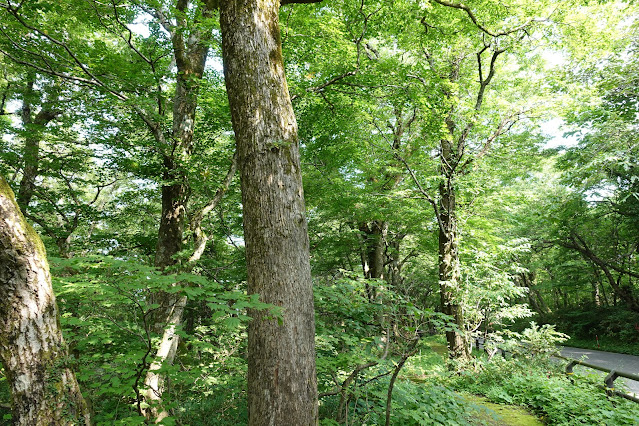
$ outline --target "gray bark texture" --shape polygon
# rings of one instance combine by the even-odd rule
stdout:
[[[75,376],[68,364],[68,353],[59,325],[59,317],[51,282],[45,249],[39,237],[24,219],[12,191],[4,179],[0,177],[0,356],[11,388],[13,424],[29,426],[50,425],[71,425],[90,424],[89,411],[81,393]]]
[[[45,105],[33,118],[32,113],[31,99],[34,95],[33,87],[35,77],[30,76],[24,96],[23,104],[21,112],[22,124],[27,133],[25,140],[23,155],[23,175],[20,182],[19,190],[17,196],[17,202],[23,212],[26,216],[28,206],[35,192],[35,183],[38,176],[40,159],[40,144],[43,131],[47,124],[56,118],[62,112]]]
[[[467,359],[471,358],[470,349],[465,332],[465,327],[463,315],[463,309],[460,298],[461,287],[457,214],[456,195],[451,164],[454,164],[455,158],[450,142],[446,140],[441,140],[441,169],[445,179],[440,186],[440,209],[439,220],[440,224],[439,239],[439,277],[441,306],[442,312],[452,317],[457,329],[446,332],[447,343],[450,359]]]
[[[173,121],[170,146],[163,146],[164,183],[162,187],[162,210],[154,265],[162,270],[176,263],[174,257],[182,248],[186,211],[190,190],[184,169],[192,153],[195,121],[200,83],[203,74],[211,37],[210,31],[201,31],[197,27],[188,32],[186,22],[182,16],[177,19],[178,27],[173,29],[172,38],[173,52],[178,71],[176,79],[176,89],[173,101]],[[186,295],[159,292],[151,296],[152,302],[161,306],[154,314],[153,331],[163,335],[144,382],[144,397],[150,408],[142,410],[147,419],[158,422],[170,415],[163,407],[162,396],[166,386],[164,377],[157,372],[163,365],[171,365],[177,353],[179,336],[175,331],[182,325],[184,311],[187,301]],[[198,6],[203,18],[211,18],[213,8],[212,1],[207,1]],[[186,14],[189,5],[189,0],[181,0],[177,2],[177,15]],[[164,138],[159,138],[158,143],[163,144]]]
[[[280,322],[265,311],[249,311],[252,318],[248,331],[248,391],[249,425],[317,425],[318,409],[314,338],[315,325],[307,227],[301,176],[297,124],[293,111],[284,72],[278,15],[280,4],[279,0],[230,0],[221,4],[220,13],[226,83],[236,141],[242,193],[244,234],[246,248],[248,293],[259,295],[261,301],[281,307],[282,317]]]

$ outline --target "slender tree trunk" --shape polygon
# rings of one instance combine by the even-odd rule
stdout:
[[[228,0],[221,5],[220,16],[226,85],[236,140],[242,193],[244,234],[246,249],[248,293],[260,295],[260,301],[281,307],[281,320],[273,319],[270,313],[251,310],[248,334],[248,391],[249,425],[315,425],[319,422],[314,339],[315,325],[307,227],[301,175],[297,126],[284,73],[278,14],[280,4],[279,0]]]
[[[603,303],[604,306],[609,306],[608,296],[607,295],[604,283],[601,278],[601,275],[597,266],[593,264],[592,266],[595,274],[597,287],[600,289],[601,299]]]
[[[552,312],[546,303],[541,293],[536,289],[534,285],[535,277],[536,276],[535,272],[523,272],[517,275],[517,279],[521,286],[527,288],[528,290],[527,294],[529,303],[533,309],[535,311],[541,315],[546,315]]]
[[[384,234],[387,227],[386,221],[377,220],[370,223],[360,223],[359,226],[362,246],[361,251],[363,273],[366,279],[384,279],[384,259],[385,247]],[[376,288],[365,283],[368,300],[372,302],[377,296]]]
[[[540,308],[540,312],[543,314],[551,314],[552,312],[545,301],[541,292],[536,289],[532,289],[533,293],[537,300]]]
[[[445,177],[439,188],[440,208],[439,220],[440,224],[439,237],[439,276],[441,307],[442,312],[452,317],[456,328],[446,332],[449,357],[456,359],[470,359],[469,347],[466,335],[462,304],[460,299],[461,295],[461,284],[458,242],[458,233],[456,197],[451,165],[455,162],[451,148],[451,143],[446,140],[441,140],[441,157],[442,161],[441,168]]]
[[[389,242],[388,247],[390,252],[389,255],[389,264],[388,268],[389,282],[393,289],[398,289],[402,282],[402,278],[401,274],[403,263],[400,256],[401,241],[403,240],[404,236],[403,234],[396,234],[394,238]]]
[[[50,425],[68,425],[91,424],[86,402],[83,398],[74,374],[68,364],[68,351],[59,326],[59,317],[52,288],[45,250],[40,238],[26,222],[9,187],[4,179],[0,177],[0,355],[11,389],[13,424],[29,426]]]
[[[28,78],[26,90],[25,90],[21,112],[22,125],[25,132],[23,156],[23,168],[22,175],[17,196],[17,202],[22,212],[26,215],[27,209],[35,191],[35,182],[38,175],[40,159],[40,144],[43,130],[47,124],[56,118],[61,112],[45,106],[33,117],[32,110],[32,102],[34,94],[33,87],[35,83],[35,74],[30,74]]]
[[[601,307],[601,296],[599,283],[598,281],[594,281],[592,282],[593,288],[593,293],[592,291],[593,298],[593,302],[596,307]]]
[[[613,291],[615,307],[617,298],[621,299],[627,305],[629,309],[635,312],[639,312],[639,299],[634,293],[632,287],[624,287],[616,280],[612,274],[612,268],[591,250],[584,239],[576,234],[572,234],[569,242],[562,242],[562,246],[575,250],[581,254],[583,258],[600,268],[607,280]]]
[[[182,248],[187,206],[190,190],[185,170],[193,148],[193,139],[200,82],[203,75],[210,37],[210,33],[200,32],[199,28],[192,30],[185,40],[186,27],[175,28],[172,38],[174,56],[178,70],[176,81],[176,90],[173,101],[172,147],[164,147],[163,162],[162,210],[154,265],[162,270],[176,263],[175,257]],[[176,355],[179,342],[179,335],[175,333],[182,323],[187,300],[185,295],[173,293],[159,292],[151,296],[151,303],[157,303],[160,307],[154,314],[153,332],[163,334],[144,382],[144,397],[149,406],[143,413],[147,418],[158,422],[170,415],[162,406],[162,397],[165,387],[165,379],[156,371],[164,365],[171,365]],[[204,2],[199,10],[204,18],[210,18],[213,8],[210,2]],[[186,13],[189,1],[179,1],[178,6],[178,13]]]

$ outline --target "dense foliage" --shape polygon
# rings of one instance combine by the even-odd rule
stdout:
[[[284,4],[280,10],[281,41],[290,95],[298,125],[313,280],[320,424],[417,425],[490,423],[492,414],[462,394],[482,394],[496,403],[524,405],[548,424],[638,424],[637,406],[606,398],[590,379],[570,381],[546,357],[567,333],[570,344],[639,354],[639,147],[638,140],[639,35],[636,3],[615,1],[476,0],[462,3],[444,1],[326,0],[320,4]],[[160,405],[169,415],[162,424],[233,425],[247,424],[247,329],[253,316],[282,324],[288,313],[277,304],[265,304],[259,294],[248,294],[240,179],[235,174],[237,158],[225,83],[217,1],[149,0],[99,2],[92,0],[14,2],[0,0],[0,172],[14,189],[20,209],[45,240],[70,361],[97,424],[140,424],[150,420],[144,380],[155,359],[163,366],[155,371],[165,379]],[[513,339],[535,346],[536,357],[523,350],[514,361],[470,355],[469,341],[478,335],[506,345]],[[156,352],[170,326],[177,326],[175,359],[160,359]],[[185,300],[183,316],[173,324],[161,321],[167,307],[163,300]],[[179,234],[170,250],[165,247],[163,227],[173,206]],[[0,374],[0,412],[8,425],[11,415],[6,371]],[[181,60],[198,49],[204,64],[200,74]],[[180,109],[184,98],[191,102],[191,116]],[[276,153],[288,148],[284,141],[269,148]],[[453,361],[442,354],[442,334]]]

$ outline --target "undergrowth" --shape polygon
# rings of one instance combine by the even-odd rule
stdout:
[[[495,356],[490,362],[482,361],[475,370],[449,376],[448,384],[457,390],[485,396],[494,403],[520,405],[528,408],[537,414],[546,424],[553,425],[635,425],[639,424],[639,404],[615,397],[609,398],[598,385],[601,379],[578,376],[571,380],[567,378],[558,365],[551,362],[539,363],[531,363],[520,359],[506,360]]]

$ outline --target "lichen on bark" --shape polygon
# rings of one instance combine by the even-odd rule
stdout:
[[[82,396],[74,374],[68,366],[68,351],[61,332],[44,245],[35,231],[26,221],[17,203],[13,192],[5,180],[0,176],[0,358],[7,376],[12,396],[13,425],[63,425],[90,424],[90,419],[87,404]]]

